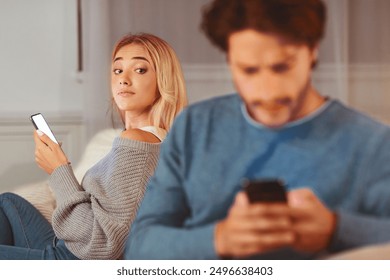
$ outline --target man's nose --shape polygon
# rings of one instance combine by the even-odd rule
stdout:
[[[262,75],[264,76],[260,77],[257,83],[257,89],[254,93],[258,95],[264,102],[269,102],[273,100],[281,98],[280,97],[280,93],[278,84],[276,80],[270,75]]]

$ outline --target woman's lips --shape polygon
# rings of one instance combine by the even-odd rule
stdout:
[[[123,97],[127,97],[133,95],[135,94],[132,92],[118,92],[117,96],[118,95]]]

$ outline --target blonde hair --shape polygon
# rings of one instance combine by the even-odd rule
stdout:
[[[139,33],[135,34],[127,34],[118,41],[113,50],[112,59],[114,59],[118,51],[123,47],[130,44],[136,44],[144,47],[150,56],[156,73],[157,81],[157,88],[160,96],[159,97],[152,106],[151,110],[150,119],[152,125],[163,128],[168,131],[171,127],[176,116],[187,104],[187,98],[184,78],[181,66],[175,52],[167,42],[160,38],[154,35],[146,33]],[[121,117],[123,122],[123,112],[120,112]]]

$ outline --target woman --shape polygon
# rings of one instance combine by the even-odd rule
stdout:
[[[0,259],[116,259],[121,257],[130,227],[144,193],[147,181],[153,173],[158,160],[160,144],[169,130],[176,115],[184,108],[187,103],[183,76],[179,62],[172,48],[163,40],[153,35],[142,33],[123,37],[115,46],[112,57],[111,85],[113,102],[117,108],[125,127],[121,135],[114,140],[112,150],[86,173],[80,186],[75,177],[72,168],[61,148],[40,131],[33,133],[36,146],[35,154],[37,164],[50,175],[49,183],[55,194],[57,205],[52,218],[52,225],[28,202],[19,196],[9,193],[0,195],[0,247]]]

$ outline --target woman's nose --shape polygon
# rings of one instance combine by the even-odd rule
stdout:
[[[123,73],[120,78],[119,81],[120,85],[128,86],[131,85],[131,76],[126,73]]]
[[[121,80],[120,83],[122,85],[129,85],[129,81],[125,80]]]

